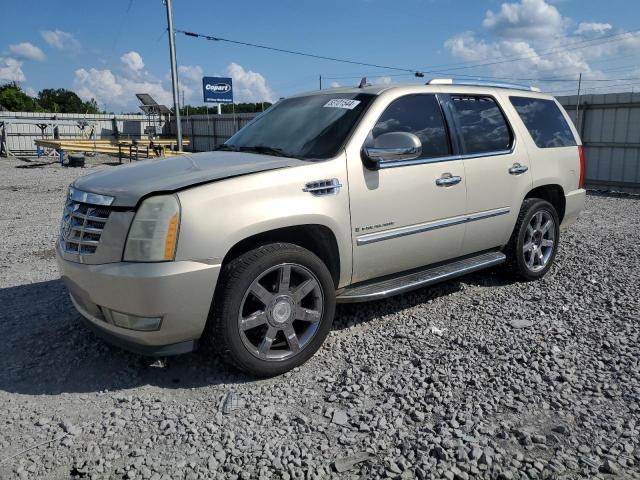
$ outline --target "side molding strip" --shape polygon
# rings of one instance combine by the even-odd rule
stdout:
[[[357,246],[365,245],[386,240],[425,232],[438,229],[493,217],[508,214],[510,210],[509,206],[501,208],[454,217],[442,220],[398,228],[390,230],[368,234],[357,237],[356,242]]]

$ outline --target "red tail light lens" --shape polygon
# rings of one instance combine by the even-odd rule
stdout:
[[[585,160],[583,146],[579,145],[578,148],[579,157],[580,165],[579,184],[578,187],[580,188],[584,188],[585,182]]]

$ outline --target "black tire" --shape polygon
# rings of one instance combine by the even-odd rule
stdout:
[[[305,363],[320,348],[331,328],[335,311],[335,285],[327,266],[313,253],[296,245],[285,243],[273,243],[258,247],[233,259],[223,268],[214,300],[211,319],[204,340],[212,347],[223,355],[224,359],[243,371],[259,377],[269,377],[281,374]],[[240,323],[253,316],[249,315],[245,320],[243,312],[247,303],[253,302],[249,311],[261,300],[252,294],[256,282],[269,282],[270,275],[277,275],[278,279],[272,288],[265,283],[265,288],[272,294],[271,309],[264,303],[259,303],[263,310],[260,321],[266,322],[249,330],[241,328]],[[308,274],[307,280],[319,286],[296,304],[294,290],[303,285],[293,285],[294,281]],[[277,327],[304,329],[306,344],[301,344],[304,337],[292,336],[298,344],[299,352],[295,350],[284,330],[280,332],[285,337],[275,337],[270,333]],[[286,302],[277,300],[286,296],[280,294],[282,269],[289,265],[290,290],[292,303],[287,307]],[[308,308],[309,312],[316,314],[313,320],[295,320],[297,309],[311,297],[311,302],[322,302],[320,307]],[[276,310],[279,304],[282,313],[279,318],[285,317],[290,319],[276,325]],[[271,340],[265,354],[258,351],[267,338]],[[271,355],[291,355],[280,359],[265,357]],[[275,349],[282,344],[285,348],[283,352]],[[314,330],[310,334],[306,329],[315,325]],[[257,341],[264,330],[262,342]],[[255,345],[251,342],[255,336],[257,340]],[[321,318],[316,323],[315,318]]]
[[[536,198],[528,198],[523,201],[517,221],[510,239],[503,251],[507,257],[505,266],[507,271],[522,280],[531,281],[542,278],[549,270],[554,262],[558,247],[559,239],[559,228],[560,224],[558,215],[553,205],[544,200]],[[532,252],[524,253],[525,241],[528,237],[527,227],[538,212],[553,222],[553,234],[548,234],[552,237],[553,243],[548,259],[544,265],[538,265],[535,269],[530,266]],[[547,239],[541,238],[543,242],[552,238]]]

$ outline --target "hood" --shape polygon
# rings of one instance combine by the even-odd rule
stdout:
[[[151,159],[125,165],[87,175],[76,180],[73,187],[83,191],[115,197],[112,207],[134,207],[141,198],[151,193],[171,192],[195,185],[247,174],[288,167],[303,165],[308,163],[298,159],[239,152],[217,151],[183,155],[160,159]]]

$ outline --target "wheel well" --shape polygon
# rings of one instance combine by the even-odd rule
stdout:
[[[539,198],[547,201],[553,205],[558,214],[560,222],[562,222],[565,212],[566,199],[562,187],[558,185],[545,185],[536,188],[530,191],[525,198]]]
[[[242,254],[264,244],[278,242],[292,243],[313,252],[323,261],[331,273],[334,283],[337,289],[340,276],[340,257],[336,238],[332,231],[326,226],[313,224],[308,224],[276,229],[260,233],[242,240],[236,244],[228,251],[223,260],[223,265]]]

